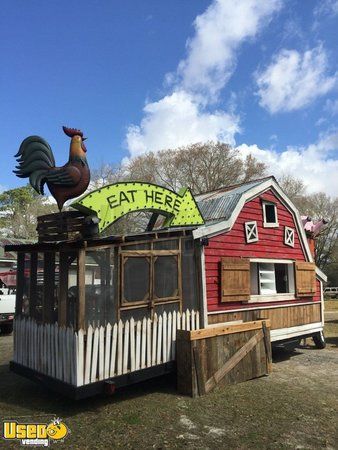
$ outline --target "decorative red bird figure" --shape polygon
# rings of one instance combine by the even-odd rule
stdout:
[[[82,132],[76,129],[63,127],[65,134],[71,138],[69,160],[63,167],[55,167],[55,159],[50,145],[42,138],[38,136],[31,136],[26,138],[22,143],[17,154],[15,155],[18,165],[14,171],[17,176],[21,178],[25,178],[29,177],[30,185],[40,194],[44,194],[44,184],[46,183],[52,195],[56,200],[60,211],[67,200],[74,198],[84,193],[89,184],[90,178],[90,172],[86,157],[86,148],[84,144],[85,139]]]

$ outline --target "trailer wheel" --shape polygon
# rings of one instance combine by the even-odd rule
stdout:
[[[7,325],[2,325],[0,328],[2,333],[5,334],[11,334],[13,331],[13,325],[11,324],[5,324]]]
[[[312,334],[312,338],[316,347],[316,348],[320,349],[324,349],[326,346],[326,342],[325,337],[323,331],[319,331],[321,332],[318,332],[313,335]]]

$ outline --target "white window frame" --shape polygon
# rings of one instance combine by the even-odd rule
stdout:
[[[245,222],[245,228],[246,242],[249,243],[257,242],[259,240],[258,233],[257,221],[252,221],[250,222]]]
[[[267,201],[263,201],[262,203],[263,215],[263,226],[266,228],[275,228],[279,226],[278,219],[277,210],[277,206],[275,203]],[[267,222],[266,217],[266,205],[274,206],[275,218],[275,222]]]
[[[254,259],[250,259],[250,263],[261,263],[284,264],[288,264],[288,275],[292,285],[291,292],[287,293],[265,294],[256,294],[250,295],[250,299],[246,303],[266,303],[270,302],[283,301],[294,300],[296,299],[295,294],[295,271],[294,266],[295,260],[262,259],[252,258]]]
[[[285,226],[284,233],[284,244],[290,246],[290,247],[294,247],[295,237],[295,230],[292,228]]]

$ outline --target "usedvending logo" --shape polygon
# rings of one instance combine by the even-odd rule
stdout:
[[[28,446],[41,446],[48,447],[51,442],[63,442],[65,437],[71,432],[62,419],[56,418],[49,423],[23,423],[12,420],[3,421],[3,439],[9,441],[13,441],[17,440],[20,441],[21,445]]]

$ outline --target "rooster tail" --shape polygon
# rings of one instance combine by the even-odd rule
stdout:
[[[38,136],[30,136],[23,141],[15,157],[18,164],[13,172],[20,178],[29,178],[31,186],[40,194],[43,194],[43,189],[44,179],[49,170],[55,166],[55,160],[50,145],[42,138]]]

